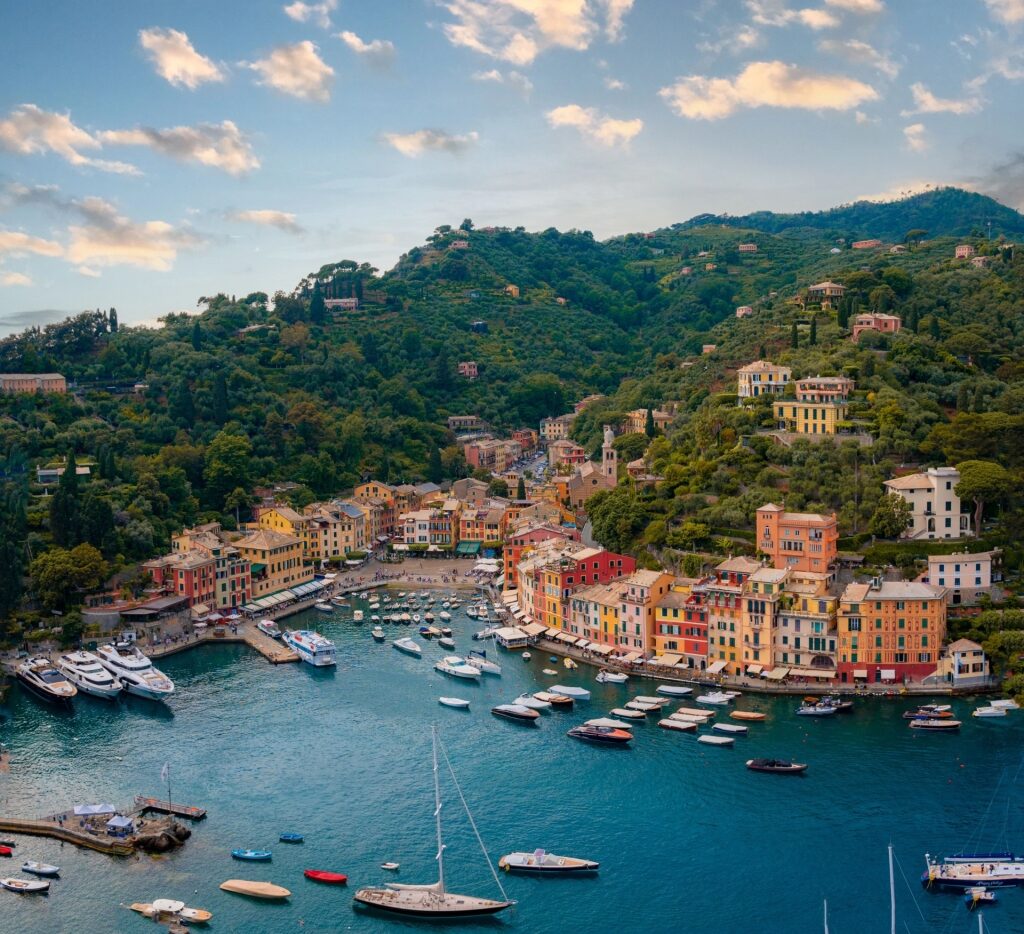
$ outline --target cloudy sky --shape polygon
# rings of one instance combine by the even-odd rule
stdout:
[[[387,267],[440,224],[468,218],[483,224],[591,229],[599,237],[664,225],[703,212],[814,209],[933,184],[962,183],[1024,208],[1024,0],[635,0],[217,0],[5,0],[0,6],[0,332],[91,307],[118,307],[122,321],[147,321],[173,310],[194,309],[200,295],[290,289],[304,273],[345,257]]]

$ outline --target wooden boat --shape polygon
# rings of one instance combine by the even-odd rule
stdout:
[[[520,704],[502,704],[494,707],[491,711],[493,715],[525,723],[534,723],[540,716],[539,711],[524,706]]]
[[[260,899],[277,900],[288,898],[292,893],[287,889],[272,883],[235,879],[229,879],[220,885],[221,890]]]
[[[840,713],[852,713],[854,708],[854,701],[835,696],[826,696],[821,699],[820,704],[833,707]]]
[[[339,873],[327,871],[311,869],[306,869],[303,873],[305,877],[318,882],[329,884],[341,885],[347,883],[347,875]]]
[[[471,701],[455,697],[447,697],[443,696],[438,699],[439,703],[445,706],[457,709],[468,709]]]
[[[553,707],[564,708],[572,708],[574,703],[573,699],[566,695],[545,691],[539,691],[532,694],[535,699],[549,703]]]
[[[591,726],[608,727],[629,730],[633,728],[633,724],[620,720],[609,718],[596,718],[584,722],[586,726]]]
[[[231,851],[232,857],[239,860],[248,861],[269,861],[272,857],[272,851],[245,849],[236,849]]]
[[[50,882],[43,880],[29,880],[11,877],[13,878],[0,878],[0,887],[21,894],[30,894],[43,893],[48,891],[50,887]]]
[[[304,840],[304,835],[300,833],[290,832],[285,832],[280,834],[279,838],[280,842],[289,843],[302,843]]]
[[[656,693],[672,697],[680,697],[692,694],[693,689],[689,687],[673,685],[663,684],[657,686]]]
[[[630,720],[646,720],[646,713],[642,711],[620,708],[611,709],[611,714],[616,717],[624,718]]]
[[[185,906],[178,914],[180,919],[188,923],[195,924],[204,924],[210,921],[213,916],[212,912],[199,908],[192,908]]]
[[[698,742],[710,745],[723,746],[730,746],[734,744],[734,741],[732,737],[720,736],[706,734],[698,737]]]
[[[717,715],[715,711],[700,708],[678,707],[675,713],[683,714],[687,714],[708,719],[714,718]]]
[[[711,729],[716,732],[721,733],[739,735],[745,735],[748,731],[748,727],[734,724],[717,723],[712,725]]]
[[[746,711],[738,711],[731,711],[729,715],[731,719],[746,721],[763,721],[767,718],[766,714],[760,712]]]
[[[541,848],[531,852],[515,852],[502,856],[499,860],[498,867],[508,872],[539,873],[591,873],[599,870],[599,862],[548,853]]]
[[[806,771],[808,764],[796,763],[790,761],[766,758],[747,759],[746,766],[749,770],[778,774],[800,774]]]
[[[926,731],[949,732],[958,730],[961,725],[961,721],[944,719],[914,719],[909,722],[908,726],[912,729],[916,729]]]
[[[971,887],[964,892],[963,900],[968,910],[973,910],[988,905],[994,905],[997,901],[996,893],[982,887]]]
[[[633,734],[625,730],[606,727],[594,727],[585,725],[572,728],[566,732],[568,736],[589,742],[611,745],[624,745],[632,741]]]
[[[11,848],[7,846],[0,846],[0,857],[10,857],[14,854]]]
[[[689,720],[669,718],[658,721],[658,726],[662,728],[685,732],[696,732],[699,725],[696,720]]]
[[[647,714],[659,713],[662,710],[661,705],[645,703],[646,702],[630,701],[625,704],[626,709],[638,711]]]
[[[22,865],[21,870],[25,872],[40,876],[54,877],[60,874],[60,868],[56,866],[35,861],[27,861]]]

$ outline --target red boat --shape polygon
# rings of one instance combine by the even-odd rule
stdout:
[[[330,884],[337,884],[339,885],[347,883],[347,876],[343,874],[326,871],[309,869],[304,870],[305,877],[315,881]]]

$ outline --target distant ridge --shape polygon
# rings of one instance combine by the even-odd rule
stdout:
[[[943,187],[890,202],[861,201],[823,211],[794,213],[756,212],[741,216],[701,214],[675,227],[687,230],[712,224],[756,230],[775,234],[804,229],[835,231],[837,236],[874,237],[899,242],[910,229],[923,229],[931,236],[969,236],[972,232],[986,234],[991,221],[992,236],[1024,237],[1024,215],[987,196],[953,187]]]

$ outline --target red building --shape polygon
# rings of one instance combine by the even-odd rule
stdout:
[[[557,539],[579,540],[579,529],[562,527],[553,523],[535,523],[513,531],[506,538],[503,549],[505,584],[507,590],[515,589],[517,585],[517,568],[524,549],[542,542]]]

